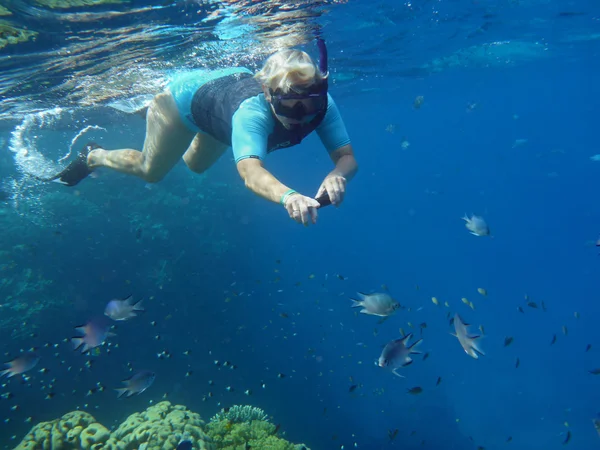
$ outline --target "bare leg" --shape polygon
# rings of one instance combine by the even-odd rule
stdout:
[[[227,150],[228,146],[217,140],[208,134],[197,133],[191,144],[183,156],[184,161],[189,168],[194,172],[200,174],[202,173],[212,166],[221,156]]]
[[[156,182],[161,180],[172,168],[186,151],[194,137],[195,133],[188,129],[180,118],[175,102],[170,92],[167,91],[156,96],[147,111],[146,124],[146,135],[142,152],[131,149],[109,150],[97,149],[90,152],[87,160],[89,168],[106,167],[120,172],[137,176],[148,182]]]

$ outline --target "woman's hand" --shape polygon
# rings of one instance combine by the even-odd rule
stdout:
[[[320,205],[315,199],[304,196],[298,193],[294,193],[285,200],[284,206],[288,212],[289,216],[298,223],[302,223],[305,227],[311,223],[316,225],[317,217],[317,210]]]
[[[320,198],[326,191],[332,204],[337,207],[342,203],[345,195],[347,179],[339,175],[328,175],[324,180],[319,189],[315,197],[316,198]]]

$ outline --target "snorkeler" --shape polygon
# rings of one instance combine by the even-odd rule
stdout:
[[[181,158],[193,172],[202,173],[212,166],[228,148],[232,147],[238,171],[248,188],[261,197],[283,205],[292,219],[305,225],[316,222],[318,208],[326,204],[340,205],[344,199],[346,184],[355,174],[358,167],[346,128],[336,105],[328,92],[327,52],[324,41],[317,39],[320,55],[319,67],[306,52],[292,49],[281,50],[269,57],[261,70],[254,75],[246,68],[230,68],[211,71],[199,70],[177,76],[168,85],[165,91],[155,96],[146,112],[146,135],[142,151],[130,149],[106,150],[95,144],[89,143],[72,163],[51,179],[73,187],[98,167],[107,167],[119,172],[137,176],[150,183],[159,182]],[[336,167],[324,179],[314,198],[302,195],[284,184],[264,168],[263,162],[267,154],[279,149],[297,145],[315,129]]]

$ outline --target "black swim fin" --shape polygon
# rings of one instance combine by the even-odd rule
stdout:
[[[87,164],[87,159],[88,155],[91,151],[102,147],[92,142],[87,143],[76,158],[68,166],[55,176],[49,179],[45,179],[44,181],[54,181],[69,186],[74,186],[88,176],[92,171]]]

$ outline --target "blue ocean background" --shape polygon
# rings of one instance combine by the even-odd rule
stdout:
[[[264,409],[290,440],[315,449],[513,449],[518,450],[595,449],[600,441],[592,421],[600,411],[599,379],[588,372],[600,366],[598,281],[600,276],[598,177],[598,119],[600,112],[600,8],[594,2],[426,2],[413,5],[388,1],[331,3],[319,18],[328,45],[334,82],[330,90],[345,120],[360,168],[341,207],[320,210],[317,225],[304,228],[291,221],[282,207],[262,200],[244,188],[229,152],[204,176],[194,175],[181,163],[158,185],[102,170],[73,189],[58,185],[29,186],[14,161],[10,139],[27,114],[13,112],[15,91],[5,78],[0,160],[5,196],[0,208],[1,226],[0,350],[6,362],[33,346],[42,358],[25,382],[18,377],[0,383],[0,394],[11,392],[11,399],[0,399],[0,446],[14,448],[34,423],[54,419],[74,409],[86,409],[107,428],[165,398],[200,413],[206,421],[223,407],[248,403]],[[314,195],[332,163],[315,135],[300,145],[269,155],[267,168],[284,182],[305,195]],[[118,325],[98,355],[75,353],[67,339],[76,335],[74,327],[103,314],[107,301],[129,295],[144,299],[145,314]],[[143,145],[144,120],[112,111],[101,103],[77,109],[77,116],[107,129],[90,133],[108,148]],[[374,365],[385,343],[400,336],[400,329],[423,337],[422,349],[430,355],[401,370],[404,379]],[[380,292],[386,288],[405,307],[384,322],[349,307],[356,292]],[[485,357],[471,359],[450,334],[449,316],[457,312],[475,329],[483,324]],[[114,391],[134,370],[154,370],[158,378],[144,394],[119,400]],[[471,236],[461,219],[465,214],[482,215],[491,227],[492,237]],[[61,155],[75,133],[43,129],[53,156]],[[0,50],[5,69],[20,51],[16,47]],[[434,9],[442,19],[433,33],[429,27]],[[46,100],[45,109],[60,105],[60,97]],[[424,388],[420,396],[406,393],[415,385]],[[309,39],[301,47],[318,56]],[[528,308],[526,298],[547,308]],[[387,431],[396,429],[399,435],[391,442]],[[542,52],[519,51],[533,44]],[[413,103],[419,95],[425,100],[418,109]],[[87,396],[99,384],[107,389]],[[214,362],[235,364],[235,370]],[[515,341],[505,348],[507,335]]]

